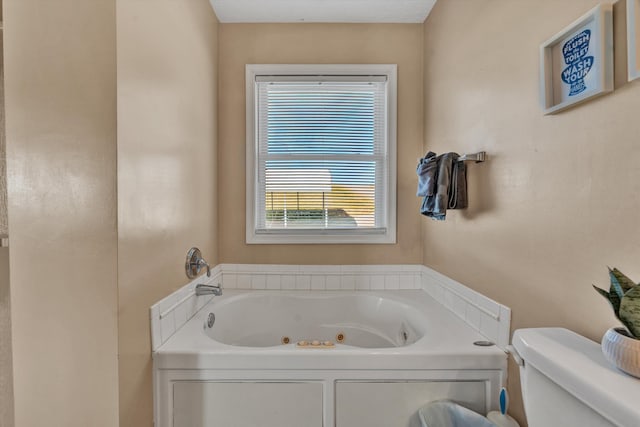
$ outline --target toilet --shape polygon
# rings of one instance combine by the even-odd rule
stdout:
[[[520,375],[525,412],[529,427],[640,427],[640,380],[627,375],[619,371],[605,360],[599,344],[566,329],[558,328],[536,328],[534,329],[518,329],[514,333],[510,350],[520,367]]]

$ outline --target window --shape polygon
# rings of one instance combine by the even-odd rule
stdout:
[[[247,99],[247,243],[395,243],[395,199],[396,65],[246,65]]]

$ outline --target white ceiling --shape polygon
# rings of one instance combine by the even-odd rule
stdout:
[[[337,23],[422,23],[426,18],[437,0],[210,0],[220,22],[227,23],[264,23],[268,22],[277,23],[308,22]]]

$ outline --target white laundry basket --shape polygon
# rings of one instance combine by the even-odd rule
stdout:
[[[421,427],[496,427],[496,425],[481,415],[450,401],[435,401],[427,404],[418,411],[418,415],[421,422]]]

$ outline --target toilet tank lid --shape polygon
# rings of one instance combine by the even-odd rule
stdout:
[[[525,367],[529,364],[547,376],[578,399],[618,426],[638,426],[640,418],[640,406],[637,401],[640,394],[640,380],[623,373],[612,366],[605,360],[599,344],[564,328],[533,328],[515,330],[512,341],[513,345],[525,362]]]

